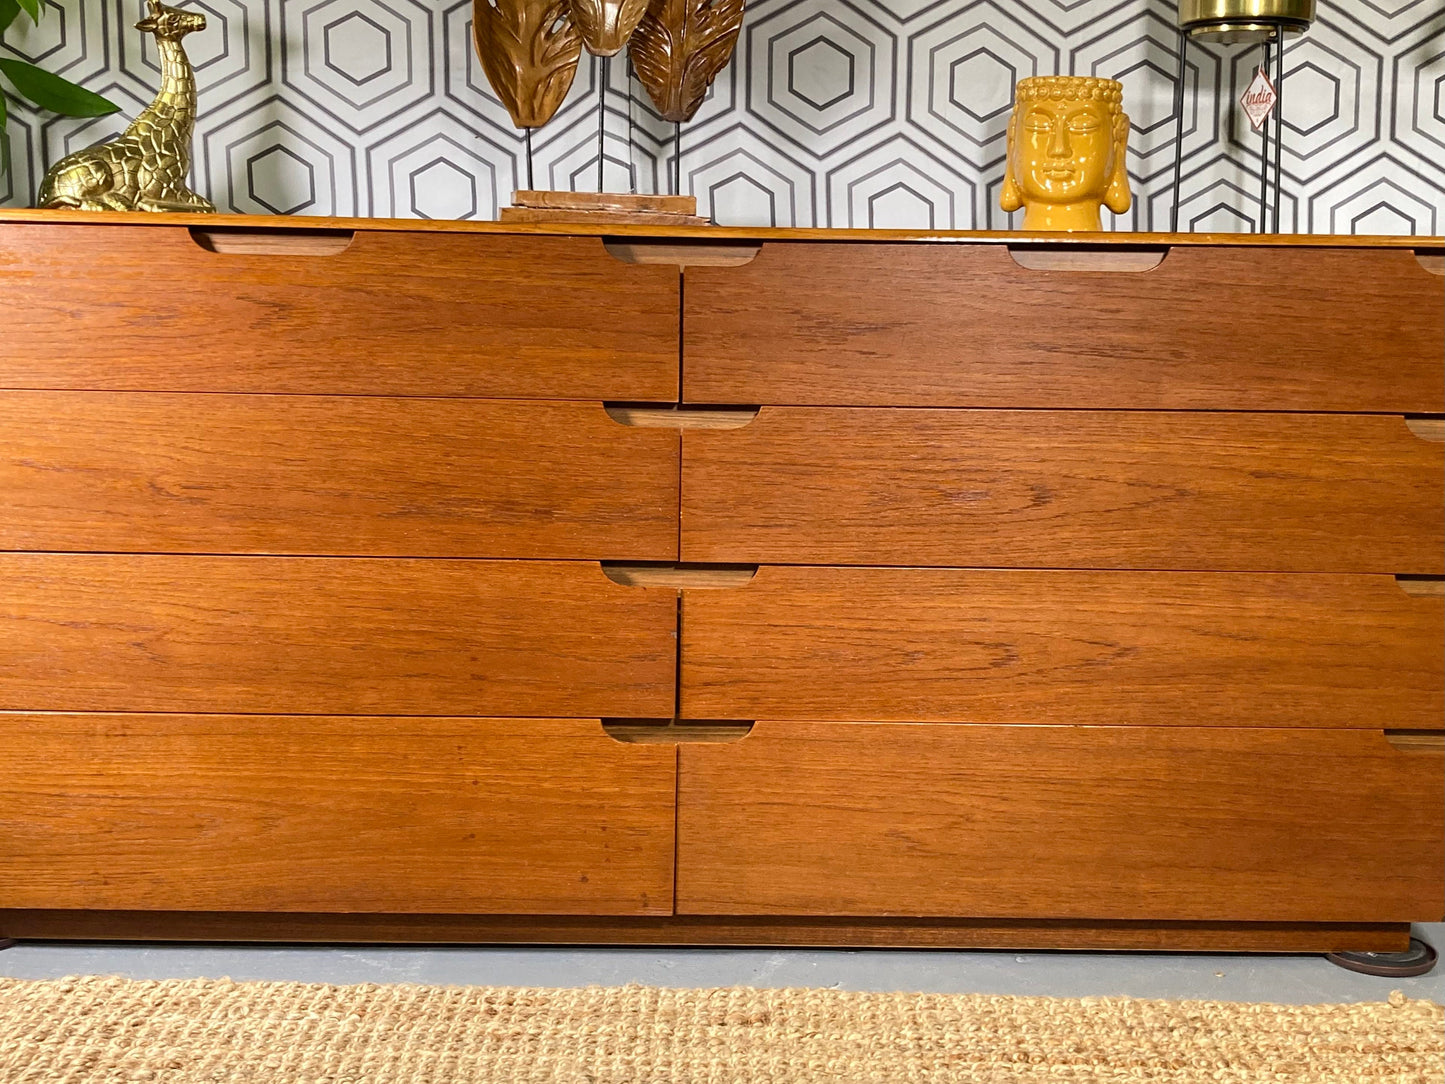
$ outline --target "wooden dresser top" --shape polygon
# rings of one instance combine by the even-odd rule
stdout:
[[[1445,248],[1445,236],[1270,235],[1241,234],[1112,232],[1063,234],[1004,231],[912,230],[731,227],[722,226],[690,227],[632,226],[575,222],[548,224],[515,224],[484,221],[440,221],[411,219],[88,212],[66,210],[2,209],[0,222],[31,222],[202,227],[212,229],[267,230],[353,230],[538,235],[637,237],[684,240],[765,241],[1016,244],[1027,241],[1071,245],[1172,245],[1293,246],[1428,249]]]

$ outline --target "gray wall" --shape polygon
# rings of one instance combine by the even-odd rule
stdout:
[[[991,228],[1010,224],[996,207],[1012,83],[1024,75],[1063,72],[1121,77],[1131,115],[1136,209],[1116,222],[1120,228],[1167,228],[1173,133],[1170,96],[1177,44],[1167,0],[754,0],[737,57],[682,140],[685,184],[722,222],[747,224]],[[517,185],[521,142],[481,75],[469,45],[470,0],[187,0],[210,15],[211,27],[187,40],[202,89],[196,155],[199,187],[225,211],[489,219]],[[1287,52],[1284,228],[1323,233],[1439,233],[1445,229],[1445,9],[1437,0],[1321,0],[1321,21]],[[1257,61],[1258,50],[1212,47],[1191,53],[1183,220],[1197,229],[1248,230],[1257,197],[1258,143],[1235,104]],[[124,103],[127,118],[147,104],[158,80],[153,47],[132,25],[140,15],[140,0],[50,0],[40,29],[11,28],[6,47]],[[656,121],[621,60],[614,63],[607,99],[607,187],[626,189],[631,161],[643,191],[665,178],[671,128]],[[595,188],[598,72],[586,58],[570,99],[537,142],[538,186]],[[27,204],[47,161],[119,131],[121,119],[79,121],[39,116],[19,108],[11,119],[14,175],[0,184],[2,202]]]

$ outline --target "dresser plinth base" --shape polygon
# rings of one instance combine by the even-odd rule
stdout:
[[[800,947],[1279,953],[1396,952],[1409,948],[1410,926],[1405,923],[1349,924],[1015,920],[1011,922],[938,919],[746,918],[691,916],[660,918],[230,913],[12,910],[0,912],[0,929],[9,937],[29,939],[480,944],[629,944],[671,946],[793,946]]]

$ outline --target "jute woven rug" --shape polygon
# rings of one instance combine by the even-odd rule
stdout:
[[[535,989],[362,986],[72,978],[46,981],[0,980],[0,1084],[458,1084],[811,1084],[985,1082],[1124,1084],[1203,1082],[1291,1084],[1439,1084],[1445,1080],[1445,1008],[1394,994],[1387,1003],[1301,1007],[1203,1002],[846,993],[828,990]]]

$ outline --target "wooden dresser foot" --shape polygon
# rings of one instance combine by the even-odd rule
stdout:
[[[1434,969],[1439,955],[1433,947],[1417,938],[1411,937],[1409,948],[1400,952],[1342,952],[1326,953],[1325,958],[1334,964],[1345,969],[1369,975],[1394,978],[1413,977],[1426,974]]]

